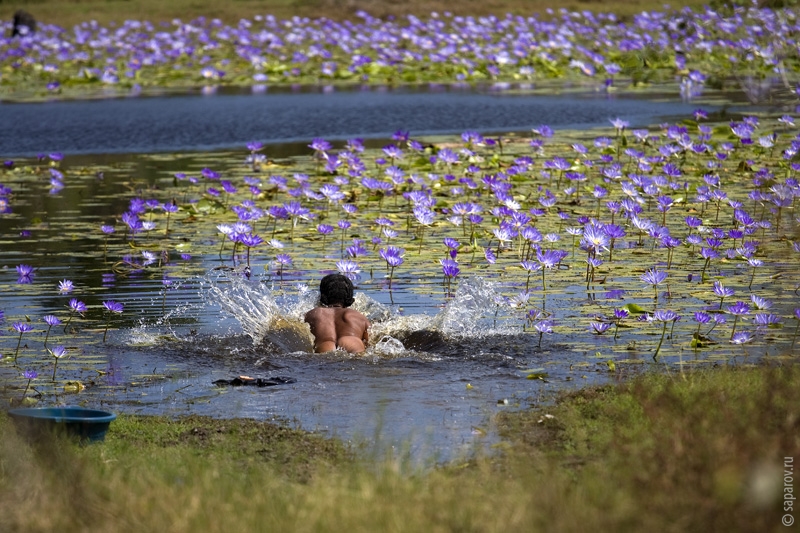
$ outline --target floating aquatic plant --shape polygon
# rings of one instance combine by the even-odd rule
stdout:
[[[246,248],[246,265],[249,270],[250,267],[250,259],[251,249],[264,243],[264,241],[258,234],[246,233],[248,234],[238,235],[238,242],[242,243]]]
[[[731,336],[730,343],[739,345],[748,343],[752,341],[753,337],[752,333],[745,331],[740,331]]]
[[[505,156],[496,144],[470,133],[458,141],[419,143],[404,134],[389,147],[367,151],[354,140],[340,147],[278,163],[254,160],[251,149],[244,166],[239,155],[197,156],[210,167],[201,172],[203,181],[217,189],[218,197],[195,188],[189,165],[180,179],[174,174],[147,191],[154,197],[124,198],[115,219],[126,221],[133,243],[106,241],[104,251],[119,258],[103,272],[80,277],[77,284],[88,293],[113,285],[123,291],[155,286],[166,291],[164,283],[210,268],[211,256],[223,254],[225,239],[234,242],[233,262],[241,260],[236,250],[247,247],[259,219],[267,219],[257,227],[273,233],[268,244],[276,254],[269,267],[282,278],[288,262],[279,262],[281,257],[295,258],[298,281],[335,269],[354,279],[386,262],[390,290],[402,281],[393,279],[394,269],[404,263],[415,275],[402,279],[411,292],[430,292],[428,285],[442,274],[449,294],[453,278],[479,275],[499,280],[515,310],[527,310],[519,291],[524,280],[527,299],[532,273],[542,269],[542,290],[559,303],[555,315],[574,305],[604,306],[602,299],[643,298],[624,284],[637,284],[633,271],[655,264],[640,279],[654,288],[655,309],[659,304],[659,286],[669,282],[683,308],[675,310],[695,317],[693,347],[704,346],[715,327],[727,323],[707,291],[691,289],[698,257],[704,259],[701,281],[708,275],[725,277],[714,284],[712,298],[720,297],[719,308],[756,273],[749,259],[760,258],[759,272],[780,284],[788,270],[773,234],[777,224],[777,199],[798,196],[794,159],[800,146],[793,132],[775,137],[775,158],[757,149],[758,136],[768,136],[763,118],[759,126],[748,123],[754,144],[728,142],[727,124],[699,127],[691,121],[632,131],[624,126],[593,139],[590,132],[568,133],[547,143],[541,127],[533,139],[505,139]],[[759,295],[753,294],[755,334],[750,342],[770,342],[774,338],[788,342],[790,331],[777,330],[787,299],[780,295],[773,311]],[[163,207],[182,197],[167,235],[146,230],[149,224],[169,216]],[[624,312],[641,313],[627,306],[595,322],[614,327],[616,340]],[[34,169],[16,161],[14,179],[34,181]],[[328,235],[341,231],[341,257],[330,256]],[[585,268],[585,282],[596,286],[578,299],[571,287],[582,278]],[[564,239],[572,239],[573,259],[557,248]],[[630,321],[632,343],[648,330]],[[548,327],[541,317],[527,316],[526,326]],[[417,247],[412,259],[389,250]],[[81,178],[65,164],[63,182]],[[783,229],[795,224],[783,206]],[[606,283],[614,285],[598,298],[594,290]],[[65,332],[75,314],[84,312],[70,306]],[[227,228],[219,247],[215,244],[219,227]],[[577,237],[585,256],[574,258]],[[272,173],[277,165],[285,166],[285,177]],[[376,195],[395,196],[382,203],[376,206]],[[285,245],[274,238],[280,233],[290,236]],[[546,269],[559,270],[546,284]],[[243,176],[257,166],[260,177]],[[516,316],[505,303],[498,311]],[[730,336],[739,334],[736,316]],[[771,190],[777,181],[789,188]],[[179,253],[185,263],[170,261]],[[36,286],[19,288],[35,294]],[[663,348],[664,328],[656,355]],[[481,249],[485,260],[473,260]],[[312,169],[319,164],[319,178]]]
[[[525,260],[520,263],[520,265],[527,273],[526,283],[525,287],[526,293],[529,289],[529,285],[531,273],[538,270],[541,270],[542,268],[541,264],[531,261]]]
[[[652,286],[654,290],[654,299],[657,305],[658,295],[658,291],[657,287],[666,280],[667,276],[667,272],[663,271],[660,271],[654,267],[649,269],[641,276],[641,280],[648,284]]]
[[[389,278],[389,287],[391,287],[393,278],[393,273],[395,268],[403,264],[404,260],[405,249],[393,246],[388,246],[379,250],[379,255],[384,259],[390,271]]]
[[[748,283],[748,288],[752,288],[752,284],[755,277],[756,269],[762,266],[764,262],[759,259],[750,257],[746,259],[748,263],[752,268],[752,272],[749,284]]]
[[[63,345],[58,345],[48,350],[49,354],[54,357],[54,366],[52,380],[55,382],[57,365],[59,360],[67,355],[68,351],[66,349]]]
[[[590,328],[593,333],[600,335],[604,334],[610,327],[610,324],[607,322],[592,321],[590,324]]]
[[[538,250],[536,254],[537,261],[542,272],[543,291],[546,290],[545,279],[545,270],[549,270],[555,267],[566,257],[567,253],[560,250],[554,250]]]
[[[448,258],[446,259],[441,259],[440,262],[442,269],[446,282],[446,288],[447,294],[451,294],[451,283],[453,278],[457,277],[460,272],[458,262],[453,259]]]
[[[715,249],[710,247],[702,247],[700,252],[700,256],[705,260],[702,270],[701,275],[701,282],[705,282],[705,274],[706,270],[710,263],[712,259],[716,259],[720,256],[719,252]]]
[[[16,266],[17,276],[18,274],[17,284],[31,284],[33,281],[34,273],[34,269],[31,265],[21,264]]]
[[[103,342],[107,341],[106,340],[107,332],[109,328],[111,316],[115,314],[122,314],[124,307],[121,303],[111,300],[107,301],[103,301],[102,303],[108,316],[106,322],[106,327],[104,331]]]
[[[288,254],[276,254],[275,261],[281,282],[283,278],[283,273],[284,269],[292,264],[292,257]]]
[[[53,326],[61,324],[61,322],[59,318],[53,315],[46,315],[42,317],[43,321],[47,323],[48,327],[45,338],[44,343],[45,349],[47,346],[47,340],[49,339],[49,335],[50,331]]]
[[[550,320],[542,320],[535,323],[534,326],[535,331],[539,334],[539,341],[537,345],[538,348],[541,348],[541,344],[542,338],[544,334],[548,334],[553,332],[553,327],[554,323]]]
[[[18,342],[15,351],[14,357],[14,361],[16,362],[23,333],[29,332],[33,330],[33,326],[32,326],[26,322],[15,322],[12,326],[19,334]]]
[[[104,256],[107,256],[108,240],[109,236],[115,232],[115,227],[108,225],[101,225],[100,229],[105,236],[104,241]]]
[[[65,279],[60,281],[58,286],[58,290],[59,294],[67,294],[71,293],[74,289],[74,283],[70,280]]]
[[[662,323],[662,334],[660,340],[653,356],[653,359],[656,360],[661,348],[665,335],[667,324],[670,323],[674,324],[680,317],[678,314],[671,310],[656,310],[652,317],[654,321]]]
[[[351,281],[356,282],[359,277],[360,269],[359,265],[355,261],[349,260],[341,260],[336,262],[336,266],[337,270],[343,275],[349,278]]]
[[[780,12],[767,9],[722,10],[706,6],[703,10],[651,11],[625,21],[609,15],[564,11],[555,15],[516,17],[512,26],[503,17],[421,17],[381,20],[361,11],[357,19],[342,22],[310,18],[285,21],[270,17],[258,17],[230,26],[205,17],[164,27],[139,21],[126,21],[113,28],[86,23],[67,33],[55,25],[39,24],[35,34],[7,45],[9,70],[3,81],[14,89],[24,88],[53,95],[95,88],[134,94],[152,85],[204,86],[210,91],[223,84],[250,84],[254,91],[263,91],[266,79],[273,83],[324,83],[328,80],[383,83],[399,80],[414,82],[537,81],[555,77],[592,84],[605,92],[622,83],[651,84],[685,73],[677,91],[687,100],[701,94],[707,78],[725,80],[734,61],[745,93],[758,97],[747,82],[779,68],[786,78],[797,71],[792,45],[796,30],[792,24],[780,23]],[[760,135],[752,123],[733,123],[729,131],[746,146],[754,146],[753,137],[767,156],[775,149],[771,135]],[[327,141],[315,138],[311,143],[317,175],[335,158]],[[627,122],[619,118],[612,120],[616,132],[614,149],[618,155],[628,145]],[[503,141],[470,136],[461,138],[469,150],[496,144],[502,154]],[[249,167],[259,170],[265,159],[249,148]],[[541,147],[553,133],[548,126],[534,129]],[[532,42],[537,43],[537,54],[524,56],[521,52]],[[184,56],[195,57],[201,49],[204,61],[187,64]],[[181,56],[163,53],[164,47],[185,50]],[[393,165],[402,153],[387,152],[386,156]],[[643,64],[643,43],[652,43]],[[559,39],[552,39],[554,25],[559,28]],[[27,57],[25,62],[12,63],[16,57]],[[89,56],[98,60],[96,64],[85,63]],[[409,140],[395,140],[395,148]],[[454,45],[452,35],[459,36],[458,46]],[[98,51],[97,41],[108,44]],[[49,53],[52,48],[63,51],[56,55]],[[152,47],[154,39],[165,46]],[[769,50],[755,55],[751,50]],[[206,46],[213,39],[217,47]],[[259,39],[269,33],[270,40]]]
[[[68,319],[64,327],[65,334],[75,314],[79,314],[83,316],[87,309],[85,303],[72,297],[68,302],[69,315]]]
[[[731,332],[731,341],[734,336],[736,331],[736,327],[739,317],[747,315],[750,311],[750,306],[741,301],[737,301],[736,303],[727,307],[727,311],[734,316],[734,321]]]
[[[714,294],[720,297],[719,309],[722,309],[722,305],[725,298],[732,296],[736,293],[732,288],[725,287],[721,281],[715,281],[714,283],[713,290]]]
[[[625,309],[614,309],[613,318],[615,326],[615,330],[614,339],[615,341],[617,339],[618,335],[619,326],[622,320],[629,317],[629,311]]]
[[[23,378],[27,380],[26,386],[22,396],[24,399],[30,387],[31,382],[38,377],[38,372],[34,370],[30,369],[26,369],[23,373]]]

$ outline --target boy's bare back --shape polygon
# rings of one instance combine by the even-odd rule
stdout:
[[[322,353],[341,348],[351,353],[359,353],[365,351],[369,339],[368,335],[369,321],[363,314],[352,309],[335,306],[333,307],[317,307],[306,313],[304,321],[309,324],[315,339],[314,344],[315,353]]]

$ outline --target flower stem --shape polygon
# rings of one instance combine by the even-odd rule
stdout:
[[[733,336],[734,336],[737,323],[738,319],[738,315],[735,315],[734,322],[732,329],[730,340],[732,341]]]
[[[46,349],[47,345],[47,341],[49,337],[50,329],[53,327],[51,326],[53,325],[49,326],[47,331],[45,340],[44,341],[44,346]]]
[[[16,364],[17,359],[18,351],[21,343],[22,333],[21,331],[20,333],[17,346],[15,352],[14,357],[14,361]]]
[[[656,360],[664,339],[666,330],[666,322],[663,323],[662,334],[659,343],[655,352],[653,356],[654,361]]]
[[[67,321],[64,327],[64,333],[67,333],[68,326],[69,326],[73,316],[73,312],[71,311]]]
[[[705,273],[706,269],[710,262],[710,258],[707,258],[704,264],[704,266],[701,273],[701,283],[704,283],[705,281]]]

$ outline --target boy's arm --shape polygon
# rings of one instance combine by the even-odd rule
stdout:
[[[355,323],[359,324],[363,328],[363,332],[361,338],[365,345],[366,346],[369,340],[369,335],[368,330],[370,326],[369,320],[361,313],[353,310],[354,315],[353,316]]]

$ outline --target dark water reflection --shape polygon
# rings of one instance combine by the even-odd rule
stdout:
[[[341,139],[357,137],[386,138],[398,129],[409,130],[415,135],[458,133],[467,130],[490,132],[523,131],[544,124],[557,128],[583,128],[609,125],[609,120],[619,117],[630,122],[632,127],[656,123],[667,117],[688,116],[697,105],[646,93],[618,95],[587,91],[569,94],[522,94],[515,92],[492,92],[443,87],[439,91],[404,89],[372,89],[366,90],[338,90],[334,92],[271,92],[264,94],[221,93],[207,96],[179,94],[170,96],[33,103],[0,103],[4,126],[0,131],[0,155],[7,157],[29,156],[56,151],[70,154],[143,153],[210,150],[244,146],[248,142],[286,143],[301,142],[304,148],[312,138]]]

